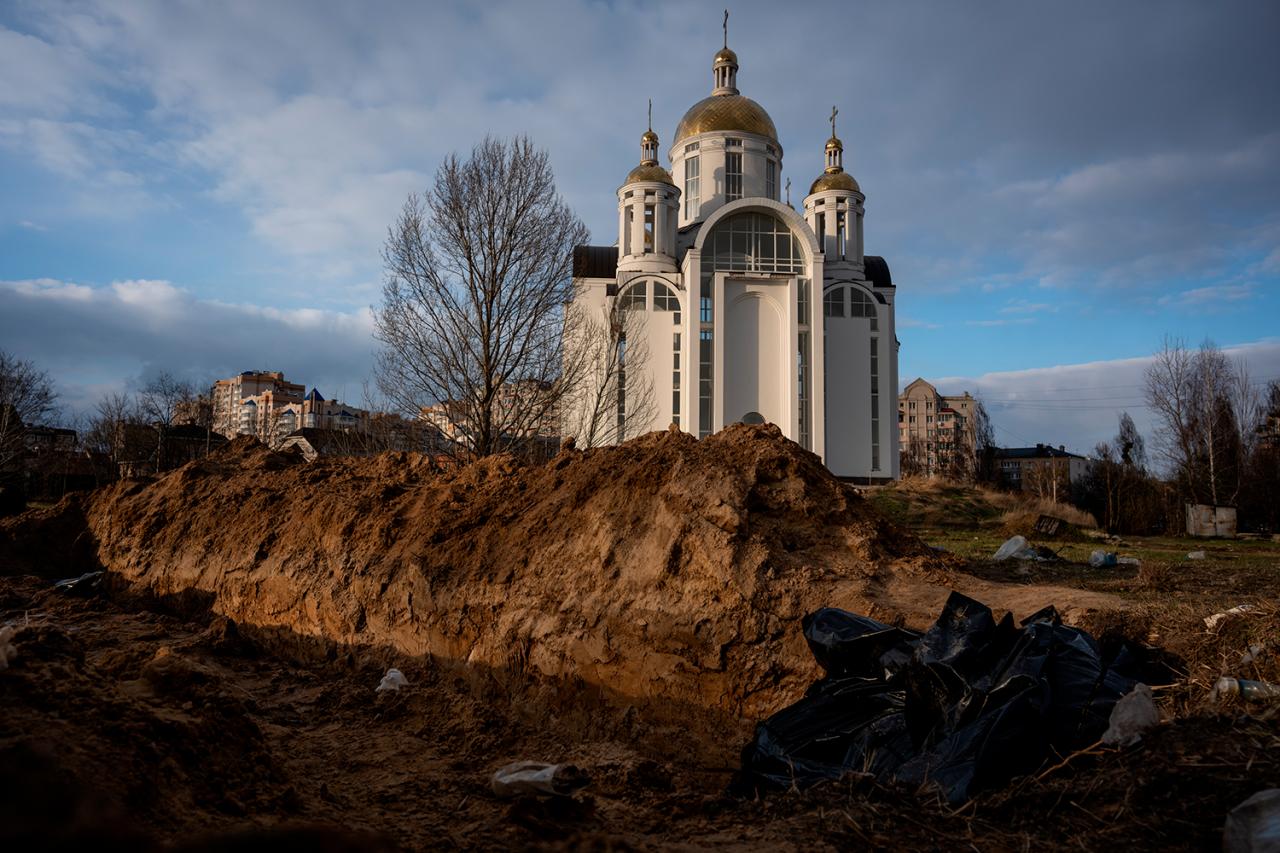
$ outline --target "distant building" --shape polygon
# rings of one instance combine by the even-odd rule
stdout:
[[[905,387],[898,399],[899,444],[902,457],[903,471],[928,475],[967,470],[976,454],[976,434],[973,421],[977,402],[967,391],[958,396],[941,396],[935,387],[920,377]]]
[[[994,454],[1002,483],[1008,488],[1034,492],[1040,496],[1057,500],[1066,498],[1072,485],[1080,481],[1088,471],[1089,462],[1085,457],[1065,451],[1065,446],[1053,447],[1042,443],[1032,447],[998,449]]]
[[[334,400],[328,400],[314,387],[300,402],[286,401],[279,404],[271,391],[246,401],[242,424],[242,434],[254,434],[265,442],[274,445],[299,429],[316,429],[343,432],[368,432],[371,415],[369,411]]]
[[[513,449],[532,450],[535,456],[548,458],[558,452],[560,441],[560,427],[559,406],[554,402],[539,401],[539,396],[549,393],[549,386],[535,381],[522,380],[505,384],[498,391],[494,412],[497,424],[510,424],[526,419],[518,428],[501,436],[503,446]],[[447,401],[440,404],[422,407],[419,414],[421,420],[433,426],[445,440],[463,449],[470,449],[473,444],[473,431],[470,417],[464,405],[457,401]]]
[[[246,400],[270,393],[272,406],[281,406],[294,402],[302,402],[306,389],[304,385],[287,382],[282,372],[266,371],[246,371],[236,376],[216,381],[211,389],[214,431],[229,437],[239,434],[257,434],[259,418],[256,401],[247,422],[243,405]]]

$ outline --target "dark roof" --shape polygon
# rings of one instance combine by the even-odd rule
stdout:
[[[864,276],[876,287],[894,287],[887,262],[880,256],[864,255]]]
[[[1049,458],[1071,458],[1084,459],[1085,457],[1048,445],[1039,444],[1034,447],[1012,448],[1001,448],[996,450],[995,457],[999,459],[1026,459]]]
[[[41,426],[31,426],[25,427],[24,431],[27,436],[49,436],[47,437],[59,436],[75,438],[78,435],[75,429]]]
[[[313,401],[324,401],[325,399],[315,387],[307,394],[306,399]]]
[[[573,252],[573,277],[578,278],[599,278],[612,279],[617,277],[618,250],[616,246],[576,246]]]

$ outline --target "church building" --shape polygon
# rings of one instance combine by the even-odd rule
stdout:
[[[893,285],[885,259],[863,254],[864,196],[856,179],[844,169],[842,141],[835,135],[836,110],[821,162],[813,151],[813,180],[799,212],[783,196],[783,147],[767,110],[738,91],[739,61],[726,42],[713,58],[712,92],[683,114],[667,151],[668,169],[659,164],[659,138],[651,128],[640,137],[641,160],[618,189],[618,241],[613,247],[583,246],[576,250],[574,316],[600,319],[589,327],[613,332],[607,346],[594,348],[589,397],[604,401],[609,430],[598,429],[601,410],[564,409],[565,434],[575,436],[579,446],[618,441],[672,424],[701,438],[735,422],[776,424],[787,437],[819,455],[834,474],[861,483],[885,482],[898,477],[897,368]]]

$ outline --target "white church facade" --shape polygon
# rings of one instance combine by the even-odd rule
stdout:
[[[599,396],[607,400],[611,442],[673,425],[700,438],[736,422],[776,424],[787,437],[819,455],[834,474],[859,482],[884,482],[898,477],[897,368],[893,283],[883,258],[863,254],[864,194],[843,165],[843,145],[835,135],[835,110],[823,165],[799,212],[781,198],[783,149],[769,113],[737,89],[738,58],[726,44],[714,57],[712,94],[691,107],[678,124],[668,154],[670,171],[658,164],[659,137],[650,129],[641,138],[641,161],[618,190],[618,240],[615,246],[579,247],[575,255],[575,297],[571,308],[578,316],[627,319],[611,326],[625,331],[590,373]],[[595,444],[603,432],[587,426],[581,413],[565,412],[565,434]]]

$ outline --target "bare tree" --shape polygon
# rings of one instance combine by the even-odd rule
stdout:
[[[1256,425],[1261,412],[1260,400],[1243,363],[1233,361],[1210,341],[1205,341],[1197,351],[1190,351],[1181,340],[1166,338],[1146,374],[1147,399],[1157,417],[1157,451],[1179,483],[1180,491],[1194,503],[1233,504],[1238,497],[1243,469],[1257,439]]]
[[[977,482],[992,483],[997,481],[999,472],[996,463],[996,446],[993,424],[982,400],[980,399],[975,402],[969,426],[974,456],[973,466],[974,478]]]
[[[573,247],[587,240],[587,230],[556,192],[548,155],[522,136],[509,142],[486,137],[465,162],[451,154],[437,171],[433,185],[421,196],[411,194],[389,233],[383,253],[386,275],[382,303],[375,313],[375,335],[382,345],[375,367],[378,388],[404,415],[418,418],[425,406],[440,406],[468,451],[483,457],[545,429],[565,392],[582,366],[564,363],[565,307],[573,292],[571,263]]]
[[[22,466],[26,453],[25,431],[28,427],[43,425],[54,415],[57,396],[51,378],[32,364],[0,349],[0,513],[21,511],[25,504]]]
[[[157,472],[166,470],[170,430],[176,422],[183,403],[195,397],[190,383],[181,381],[166,371],[162,371],[142,388],[138,396],[138,406],[141,413],[154,429],[156,437],[154,459]]]
[[[593,447],[619,443],[650,428],[657,410],[651,374],[647,368],[648,358],[646,312],[622,306],[616,296],[607,298],[600,316],[583,316],[570,320],[577,334],[570,358],[582,358],[586,364],[578,382],[566,389],[562,409],[565,424],[570,425],[579,447]]]
[[[20,359],[0,349],[0,471],[7,471],[22,457],[24,450],[24,432],[27,427],[43,425],[54,415],[57,396],[51,379],[45,372],[38,370],[32,362]]]
[[[194,391],[189,383],[181,381],[166,371],[163,371],[144,385],[138,396],[138,404],[142,413],[147,420],[155,424],[169,427],[175,424],[183,403],[194,398]]]

